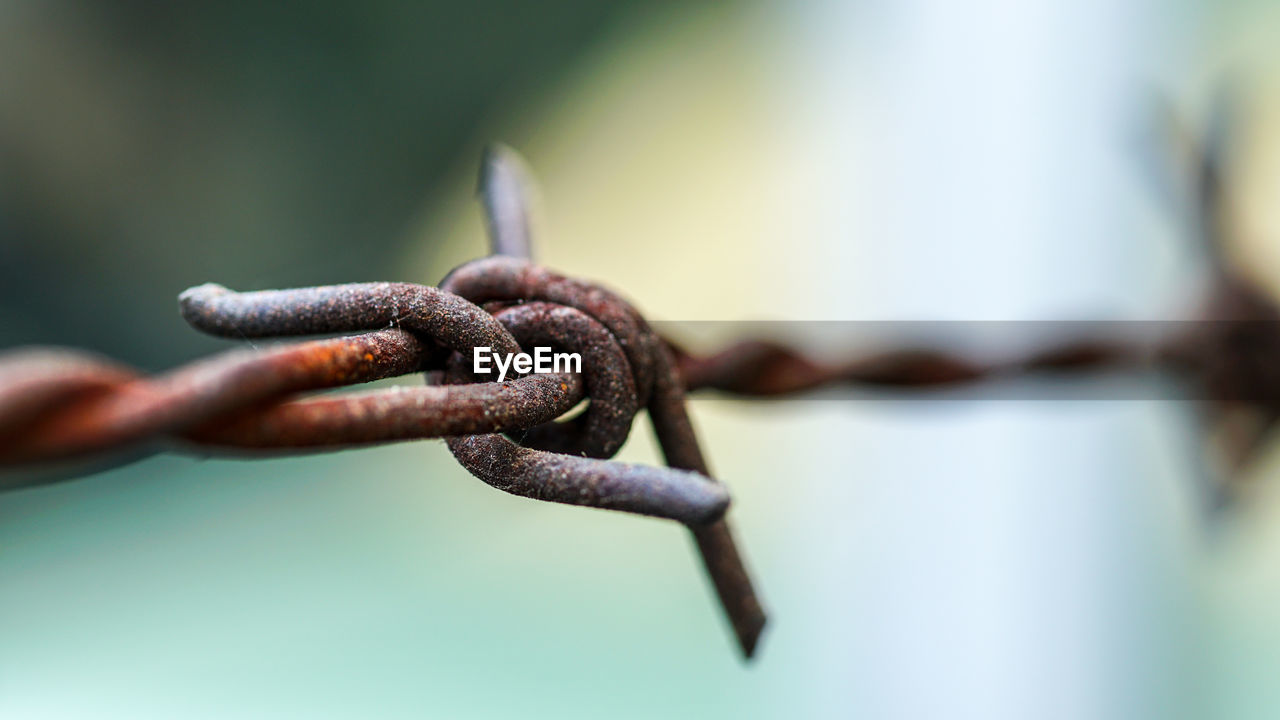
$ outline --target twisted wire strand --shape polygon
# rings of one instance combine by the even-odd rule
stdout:
[[[323,340],[264,350],[230,352],[148,380],[122,367],[87,354],[47,349],[10,353],[0,359],[0,466],[20,468],[56,460],[81,458],[129,446],[168,439],[175,443],[174,449],[206,453],[241,454],[268,451],[330,450],[369,444],[474,432],[513,431],[547,422],[573,408],[585,395],[578,375],[534,375],[505,382],[443,387],[401,387],[343,395],[291,400],[293,393],[385,378],[418,370],[425,355],[422,344],[410,333],[393,329],[352,337]],[[44,479],[53,482],[68,476],[54,474]]]
[[[243,409],[294,393],[383,378],[416,370],[422,358],[422,344],[410,334],[396,329],[352,337],[339,338],[260,351],[236,351],[196,363],[152,379],[142,378],[124,369],[85,355],[63,352],[51,359],[47,350],[32,354],[20,352],[0,364],[0,417],[23,416],[22,422],[3,422],[8,430],[0,440],[0,463],[13,464],[93,453],[167,434],[177,434]],[[74,367],[70,383],[58,385],[58,373]]]
[[[900,349],[854,357],[840,364],[821,363],[792,346],[764,340],[742,340],[707,355],[694,355],[670,340],[666,341],[675,358],[679,374],[690,391],[709,390],[749,397],[790,396],[832,386],[895,389],[933,389],[973,383],[995,378],[1031,374],[1068,373],[1140,366],[1152,362],[1152,350],[1137,344],[1088,339],[1080,339],[1034,352],[1027,356],[1003,362],[979,362],[955,353],[926,348]]]

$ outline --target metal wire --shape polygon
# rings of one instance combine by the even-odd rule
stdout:
[[[1084,337],[1007,363],[984,364],[934,349],[898,350],[826,366],[785,345],[751,339],[705,356],[694,355],[658,335],[627,301],[597,284],[566,277],[530,262],[529,182],[513,152],[499,148],[486,153],[480,188],[495,255],[457,267],[436,287],[401,283],[370,283],[239,293],[208,283],[180,295],[181,314],[197,330],[232,338],[271,338],[340,333],[364,333],[257,350],[235,350],[150,379],[101,358],[71,350],[37,349],[0,354],[0,469],[0,488],[10,489],[73,477],[84,465],[34,473],[29,470],[129,449],[241,454],[312,452],[419,438],[444,438],[455,457],[472,475],[501,490],[534,499],[603,508],[674,520],[689,527],[744,656],[751,657],[767,619],[725,516],[730,500],[726,487],[712,477],[685,407],[685,390],[710,390],[753,397],[787,395],[833,384],[931,388],[1026,372],[1086,371],[1154,362],[1174,368],[1205,388],[1212,405],[1250,403],[1280,418],[1280,377],[1265,363],[1244,362],[1239,331],[1219,320],[1243,321],[1261,327],[1245,344],[1269,357],[1280,355],[1280,313],[1267,295],[1215,260],[1216,284],[1196,333],[1164,339],[1155,349]],[[480,345],[508,354],[536,344],[583,355],[583,374],[528,375],[506,381],[473,376],[464,360]],[[647,411],[668,468],[612,462],[640,409]],[[1221,232],[1221,174],[1211,156],[1202,155],[1199,173],[1204,232]],[[315,397],[300,397],[302,393],[421,372],[430,384]],[[561,418],[585,399],[586,410],[568,421]]]
[[[179,297],[181,314],[195,329],[236,339],[360,332],[365,334],[261,350],[232,352],[150,379],[91,355],[63,350],[26,350],[0,357],[0,466],[29,468],[121,450],[171,449],[229,453],[314,451],[413,438],[443,437],[459,462],[475,476],[500,490],[536,499],[617,510],[675,520],[690,527],[744,656],[751,657],[766,618],[724,518],[730,500],[726,487],[710,476],[684,406],[684,391],[669,349],[622,298],[594,284],[565,278],[517,257],[496,257],[460,267],[438,288],[402,283],[371,283],[240,293],[212,283],[189,289]],[[509,256],[529,254],[527,183],[512,152],[487,152],[481,182],[494,249]],[[491,377],[472,377],[464,360],[479,346],[501,353],[519,352],[522,345],[546,345],[583,355],[583,374],[526,376],[499,383]],[[635,414],[646,407],[669,467],[657,467],[609,461],[626,440]],[[426,373],[429,386],[299,399],[299,393],[418,372]],[[8,489],[74,477],[62,464],[54,472],[0,475]],[[553,423],[585,398],[587,410],[569,421]],[[518,432],[521,445],[501,434]]]

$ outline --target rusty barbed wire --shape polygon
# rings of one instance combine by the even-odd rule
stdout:
[[[123,449],[235,454],[311,452],[420,438],[444,438],[454,457],[472,474],[500,490],[535,499],[610,509],[674,520],[689,527],[743,654],[750,658],[767,619],[725,517],[730,494],[710,473],[685,407],[685,391],[707,390],[752,397],[792,395],[836,384],[889,388],[939,388],[1028,373],[1096,371],[1105,368],[1166,367],[1204,391],[1210,413],[1245,405],[1263,414],[1268,428],[1280,414],[1280,377],[1264,359],[1280,356],[1280,312],[1267,294],[1228,267],[1217,249],[1224,242],[1222,142],[1195,152],[1194,192],[1201,216],[1198,226],[1217,278],[1195,331],[1161,338],[1153,345],[1084,336],[1013,360],[987,364],[935,348],[897,349],[832,365],[815,361],[794,347],[751,339],[705,355],[693,354],[657,334],[628,302],[599,285],[563,276],[532,263],[527,176],[513,151],[491,148],[482,162],[480,192],[494,256],[466,263],[448,274],[438,288],[404,283],[369,283],[240,293],[209,283],[180,295],[181,314],[195,329],[231,338],[275,338],[338,333],[364,333],[263,349],[233,351],[149,379],[94,355],[52,348],[0,354],[0,466],[23,472],[0,475],[0,487],[8,489],[72,478],[78,468],[27,473],[67,459],[92,458]],[[521,376],[500,383],[472,373],[463,360],[478,345],[507,353],[535,344],[583,354],[583,373]],[[612,461],[639,410],[646,410],[668,467],[653,467]],[[422,372],[428,385],[309,397],[303,393]],[[1248,459],[1262,434],[1259,430],[1239,456]],[[567,421],[563,417],[586,399],[586,409]]]
[[[834,364],[821,362],[786,344],[755,339],[738,342],[706,355],[692,354],[668,339],[688,391],[709,390],[751,397],[787,396],[831,386],[847,385],[861,388],[936,389],[1031,374],[1089,373],[1112,369],[1168,371],[1197,399],[1206,427],[1218,426],[1226,432],[1222,445],[1227,467],[1211,491],[1211,505],[1222,506],[1230,503],[1238,481],[1280,422],[1280,302],[1246,270],[1231,263],[1228,250],[1235,239],[1231,189],[1233,99],[1226,92],[1217,97],[1206,129],[1197,136],[1165,102],[1155,108],[1157,142],[1146,145],[1153,183],[1173,216],[1191,207],[1191,238],[1202,253],[1209,270],[1209,287],[1191,321],[1167,324],[1169,330],[1150,340],[1081,337],[1001,362],[981,362],[937,348],[892,349]]]
[[[679,521],[690,528],[744,656],[752,656],[766,617],[724,517],[729,501],[727,488],[711,477],[684,406],[684,392],[670,352],[629,304],[600,286],[559,276],[524,259],[497,257],[470,263],[454,271],[439,288],[403,283],[370,283],[239,293],[212,283],[189,289],[178,298],[182,315],[196,330],[241,339],[361,332],[365,334],[263,350],[232,352],[151,379],[87,354],[56,350],[21,351],[0,359],[0,466],[23,467],[168,442],[173,449],[228,453],[319,450],[422,437],[444,438],[455,458],[476,477],[505,492],[541,500],[610,509]],[[514,153],[500,149],[487,153],[480,185],[495,251],[522,255],[531,251],[525,181]],[[582,374],[528,375],[500,383],[471,373],[463,360],[481,345],[500,353],[519,353],[522,345],[544,344],[583,355]],[[645,407],[668,464],[666,468],[610,461],[626,440],[635,414]],[[297,394],[417,372],[425,373],[429,386],[300,399]],[[75,471],[20,475],[4,484],[10,488],[64,479]],[[553,422],[587,399],[585,411],[568,421]],[[501,433],[518,434],[519,445]]]

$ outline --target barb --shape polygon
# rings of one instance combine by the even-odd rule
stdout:
[[[1243,472],[1273,432],[1280,417],[1280,372],[1274,371],[1274,359],[1280,355],[1280,309],[1274,297],[1249,276],[1247,269],[1230,263],[1229,251],[1236,240],[1232,202],[1232,149],[1239,97],[1229,81],[1215,95],[1206,130],[1197,139],[1167,106],[1160,116],[1164,155],[1185,157],[1185,169],[1172,162],[1165,164],[1167,178],[1157,178],[1159,187],[1187,187],[1182,202],[1193,210],[1192,241],[1205,251],[1211,286],[1198,311],[1200,322],[1194,330],[1168,339],[1163,349],[1165,359],[1205,392],[1201,410],[1206,426],[1216,425],[1226,430],[1221,446],[1229,471],[1217,478],[1209,493],[1212,505],[1219,508],[1233,502]]]
[[[478,303],[537,301],[574,308],[598,320],[620,345],[630,369],[636,404],[647,406],[655,434],[668,465],[712,478],[684,405],[685,389],[676,373],[675,359],[668,348],[629,304],[605,288],[566,278],[533,265],[529,210],[530,182],[518,155],[507,148],[487,153],[480,179],[480,193],[485,202],[493,257],[462,266],[447,276],[441,285]],[[767,618],[726,520],[689,526],[706,570],[746,658],[752,658]],[[608,458],[615,449],[608,443],[585,443],[578,450]],[[501,454],[513,450],[496,437],[489,451]],[[451,441],[455,454],[465,465],[464,452],[472,448]],[[585,432],[576,435],[586,440]]]
[[[482,160],[478,188],[478,194],[482,203],[493,254],[528,259],[532,259],[532,222],[533,182],[526,166],[518,154],[505,145],[494,143],[486,148]]]
[[[684,389],[676,372],[675,362],[667,348],[638,313],[616,295],[604,288],[565,277],[519,259],[496,256],[467,263],[448,274],[441,287],[480,303],[532,300],[575,308],[594,317],[614,336],[626,355],[634,381],[638,404],[645,405],[668,465],[711,477],[685,408]],[[691,527],[704,564],[746,656],[750,658],[767,619],[727,523],[719,522],[705,526]]]

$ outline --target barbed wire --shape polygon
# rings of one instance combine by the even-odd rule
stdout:
[[[370,283],[239,293],[211,283],[187,290],[179,298],[182,315],[194,328],[216,335],[248,339],[358,332],[366,333],[264,350],[231,352],[151,379],[85,353],[48,349],[20,351],[0,360],[0,465],[28,467],[162,441],[197,452],[330,449],[412,438],[442,437],[457,460],[472,474],[500,490],[535,499],[616,510],[675,520],[689,527],[744,656],[751,656],[767,619],[726,520],[729,492],[709,471],[685,407],[685,393],[670,351],[629,303],[598,285],[561,276],[521,258],[491,257],[456,268],[438,288],[404,283]],[[529,252],[523,182],[509,150],[487,155],[482,182],[494,248],[509,252]],[[520,353],[522,345],[548,344],[583,356],[582,374],[530,375],[499,383],[470,372],[464,360],[481,345],[500,353]],[[639,409],[646,409],[668,467],[610,461],[625,441]],[[298,393],[413,373],[423,372],[430,385],[297,400]],[[7,476],[7,488],[46,483],[72,475],[59,466],[58,471]],[[585,398],[586,409],[568,421],[554,422]],[[518,195],[496,204],[493,196]],[[500,433],[519,435],[519,444]]]
[[[239,293],[212,283],[189,289],[178,298],[183,318],[199,331],[240,340],[359,333],[268,348],[228,352],[151,378],[87,353],[62,349],[27,349],[0,355],[0,468],[0,487],[11,489],[68,479],[84,467],[65,463],[125,450],[239,454],[311,452],[422,438],[444,438],[454,457],[472,474],[500,490],[539,500],[603,508],[674,520],[689,528],[744,656],[751,657],[767,618],[725,517],[730,494],[708,469],[686,409],[685,391],[706,390],[753,397],[777,397],[837,384],[893,388],[937,388],[1026,373],[1091,371],[1112,367],[1168,367],[1203,390],[1209,407],[1250,406],[1272,422],[1280,413],[1280,375],[1269,360],[1280,357],[1280,312],[1267,294],[1226,267],[1221,252],[1211,252],[1216,281],[1194,332],[1163,337],[1154,346],[1086,336],[1009,361],[988,364],[932,348],[895,350],[825,365],[782,343],[748,339],[711,354],[697,355],[658,335],[629,303],[601,285],[561,275],[530,261],[527,174],[515,153],[496,147],[483,158],[480,191],[495,255],[461,265],[435,287],[403,283],[367,283]],[[583,355],[582,373],[519,376],[504,382],[473,373],[465,361],[478,346],[509,354],[537,344]],[[1219,246],[1223,236],[1221,149],[1199,152],[1196,190],[1207,245]],[[646,410],[667,465],[663,468],[613,461],[640,409]],[[423,372],[427,385],[301,398],[304,393]],[[563,417],[586,400],[585,410],[568,420]],[[1257,448],[1255,435],[1241,457]]]

